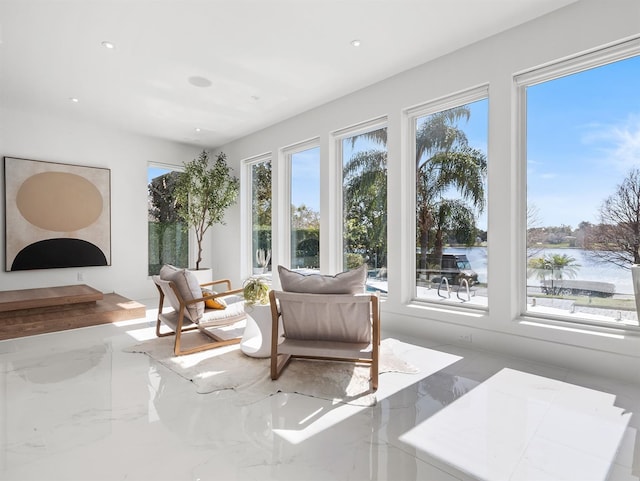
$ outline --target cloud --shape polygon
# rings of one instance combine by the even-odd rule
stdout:
[[[559,177],[558,173],[551,171],[544,171],[539,168],[546,168],[543,163],[534,159],[527,159],[527,178],[533,178],[535,177],[543,180],[547,180],[554,179]]]
[[[631,114],[624,122],[616,125],[605,126],[591,125],[589,133],[583,137],[583,142],[590,144],[601,144],[595,148],[603,153],[602,160],[622,171],[626,171],[634,167],[640,166],[640,115],[635,114]]]

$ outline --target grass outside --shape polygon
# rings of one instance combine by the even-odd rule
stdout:
[[[576,248],[576,246],[571,244],[567,242],[563,243],[552,244],[548,243],[542,243],[528,246],[529,249],[549,249],[572,248]]]
[[[632,297],[628,298],[606,297],[573,296],[556,296],[537,294],[534,296],[538,298],[554,299],[573,300],[576,306],[581,306],[599,308],[617,310],[627,310],[632,311],[636,310],[635,299]]]
[[[581,306],[586,306],[619,310],[627,310],[632,311],[636,309],[635,299],[631,298],[595,298],[581,297],[576,299],[576,305]]]

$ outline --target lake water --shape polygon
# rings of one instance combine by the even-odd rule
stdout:
[[[535,255],[540,257],[546,254],[564,254],[575,259],[580,266],[577,270],[576,280],[607,282],[615,284],[616,288],[616,294],[633,294],[633,288],[630,270],[619,267],[612,264],[596,262],[582,249],[568,248],[561,248],[557,249],[545,249]],[[470,248],[449,248],[445,249],[445,253],[451,253],[466,254],[474,271],[478,273],[479,282],[487,282],[487,249],[484,247],[472,247]]]

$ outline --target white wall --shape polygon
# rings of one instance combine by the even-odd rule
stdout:
[[[107,168],[111,170],[111,227],[112,265],[103,267],[71,268],[10,272],[0,271],[0,290],[18,289],[59,285],[78,284],[78,272],[84,277],[82,282],[106,293],[115,292],[131,299],[141,299],[157,297],[157,292],[147,275],[147,166],[149,161],[178,165],[195,157],[199,149],[165,141],[105,129],[98,125],[28,112],[0,110],[0,155],[4,156]],[[4,237],[0,242],[0,252],[4,252]],[[0,218],[4,223],[4,209],[0,209]],[[4,200],[4,182],[0,190]]]
[[[222,147],[237,171],[242,159],[272,151],[275,161],[279,148],[307,139],[319,136],[324,175],[330,154],[329,132],[384,115],[388,116],[389,182],[389,296],[383,307],[383,324],[387,332],[399,331],[456,343],[461,335],[471,334],[474,346],[498,350],[579,369],[640,381],[640,339],[627,335],[605,336],[586,331],[553,329],[549,327],[522,323],[518,316],[517,283],[517,206],[518,197],[515,146],[513,140],[515,120],[515,96],[512,79],[514,73],[595,48],[640,33],[640,3],[636,0],[583,0],[561,10],[315,109]],[[403,153],[401,132],[403,109],[486,83],[490,88],[489,159],[489,310],[483,313],[462,313],[408,305],[409,275],[402,254],[402,246],[412,245],[403,223],[415,215],[403,210],[408,201],[403,188]],[[230,212],[228,224],[214,240],[214,252],[225,253],[217,256],[215,265],[222,274],[237,281],[243,269],[239,249],[229,248],[229,240],[240,237],[240,208],[236,207]],[[326,206],[331,195],[324,178],[321,205]]]

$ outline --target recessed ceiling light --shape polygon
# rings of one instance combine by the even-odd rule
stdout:
[[[104,41],[100,44],[105,48],[110,49],[114,49],[116,45],[109,41]]]
[[[351,41],[351,45],[355,47],[359,47],[361,45],[361,41],[357,39],[355,39]]]
[[[201,130],[201,129],[197,127],[196,129],[195,127],[195,132],[200,132]]]
[[[74,103],[78,103],[79,101],[79,99],[74,97],[70,97],[69,100],[70,101]]]

